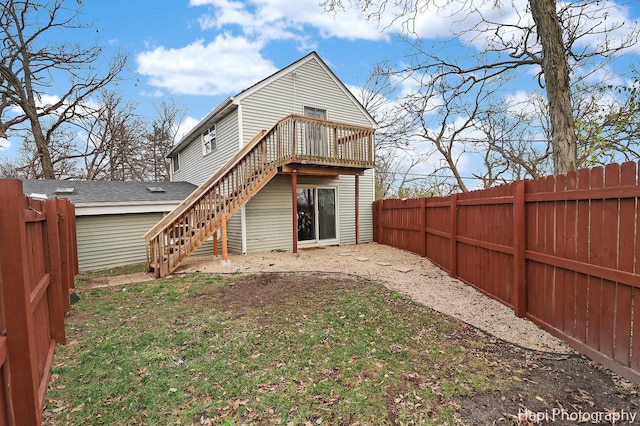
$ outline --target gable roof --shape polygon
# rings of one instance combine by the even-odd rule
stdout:
[[[336,84],[354,104],[367,118],[371,123],[371,127],[376,127],[377,123],[367,110],[357,99],[320,57],[314,50],[303,57],[276,72],[235,95],[227,98],[216,107],[193,128],[186,134],[182,138],[168,153],[166,157],[172,157],[185,146],[191,142],[194,135],[202,132],[207,125],[215,118],[221,118],[238,107],[241,101],[270,83],[287,74],[311,60],[315,59],[323,69]]]
[[[24,193],[33,197],[48,198],[67,198],[79,208],[86,207],[144,206],[127,212],[141,212],[158,211],[158,209],[149,208],[154,205],[163,206],[159,211],[166,210],[166,205],[176,204],[184,200],[197,186],[187,182],[133,182],[111,181],[74,181],[22,179]]]

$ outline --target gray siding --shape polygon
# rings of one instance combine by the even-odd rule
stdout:
[[[241,211],[238,211],[235,215],[230,218],[227,225],[227,236],[228,252],[238,254],[242,254],[242,243],[241,220]]]
[[[186,181],[196,185],[200,185],[221,167],[233,155],[238,151],[239,143],[238,114],[236,109],[217,123],[217,149],[205,156],[202,155],[202,148],[199,134],[193,142],[180,152],[180,170],[173,175],[173,181]],[[228,251],[234,253],[242,253],[241,238],[241,215],[238,213],[229,220],[227,229],[228,239]],[[206,247],[198,249],[193,255],[198,255],[207,250],[212,250],[212,241],[207,241]]]
[[[366,170],[364,176],[360,176],[360,197],[359,201],[360,237],[360,243],[373,242],[373,203],[375,199],[375,187],[374,170]]]
[[[180,170],[173,175],[172,181],[186,181],[194,184],[199,185],[203,182],[227,161],[234,153],[238,151],[239,145],[238,114],[236,110],[231,113],[218,122],[216,131],[217,139],[217,149],[203,157],[200,135],[198,134],[193,141],[186,148],[179,152],[180,160]]]
[[[291,183],[289,176],[277,176],[268,184],[246,205],[247,243],[247,253],[277,250],[292,251],[292,234]]]
[[[270,251],[274,249],[292,251],[292,240],[291,177],[284,175],[279,175],[257,194],[246,206],[247,240],[247,253]],[[338,199],[339,243],[342,245],[355,244],[355,176],[342,176],[338,179],[307,177],[301,176],[298,180],[298,186],[310,186],[337,187]],[[359,217],[360,221],[360,243],[371,242],[373,238],[372,202],[374,197],[373,186],[373,171],[367,171],[360,179]]]
[[[110,268],[130,264],[146,262],[145,242],[143,235],[162,218],[163,213],[148,213],[144,214],[132,214],[89,216],[77,216],[76,224],[79,270],[83,271]]]
[[[339,86],[324,69],[316,59],[313,58],[299,66],[296,70],[297,77],[294,85],[294,78],[291,73],[285,74],[251,94],[242,100],[242,122],[244,129],[244,143],[248,142],[259,130],[271,128],[278,120],[289,114],[303,114],[304,106],[316,107],[327,110],[328,119],[359,125],[369,126],[370,122],[349,96],[343,92]]]
[[[245,144],[259,131],[271,128],[278,120],[292,113],[303,114],[305,106],[326,109],[328,119],[357,125],[370,126],[369,118],[354,102],[353,98],[343,91],[340,85],[315,57],[297,65],[295,82],[292,73],[278,74],[237,97],[239,108],[218,123],[218,150],[203,158],[199,136],[181,152],[180,171],[174,174],[173,180],[183,180],[199,185],[238,150],[240,136]],[[247,253],[278,249],[290,251],[292,247],[291,198],[290,176],[277,176],[246,205]],[[338,186],[338,210],[340,244],[355,244],[354,176],[343,176],[339,179],[325,179],[301,177],[298,183],[316,186]],[[373,172],[368,170],[360,179],[360,242],[372,241],[372,204],[374,191]],[[228,223],[229,252],[242,253],[241,213],[237,213]],[[238,119],[242,121],[242,133],[238,128]]]
[[[88,216],[76,216],[76,223],[79,271],[101,270],[126,265],[146,262],[146,254],[145,241],[143,235],[163,217],[164,213],[139,213],[135,214],[123,214]],[[203,255],[212,253],[211,241],[206,241],[193,255]]]

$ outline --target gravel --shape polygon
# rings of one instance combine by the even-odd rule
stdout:
[[[453,278],[427,259],[412,253],[375,243],[357,245],[329,247],[299,251],[299,253],[283,252],[256,253],[243,256],[231,254],[227,263],[212,256],[193,257],[177,269],[176,273],[202,272],[211,273],[305,272],[328,272],[352,274],[378,282],[435,310],[463,321],[508,342],[537,351],[556,353],[574,353],[567,344],[543,330],[527,319],[516,317],[510,308],[472,288],[459,280]]]

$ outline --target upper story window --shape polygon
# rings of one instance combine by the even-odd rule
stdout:
[[[173,171],[174,173],[178,171],[180,167],[179,152],[177,152],[173,158],[172,156],[172,165]]]
[[[202,145],[203,155],[206,155],[214,151],[217,147],[216,128],[215,123],[214,125],[202,133],[201,137],[202,141]]]

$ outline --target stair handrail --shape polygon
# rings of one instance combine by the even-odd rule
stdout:
[[[215,172],[188,196],[177,206],[171,212],[165,216],[148,231],[144,234],[144,238],[148,241],[155,238],[185,210],[190,208],[199,201],[201,197],[208,192],[215,183],[226,175],[229,170],[233,168],[240,159],[251,152],[266,136],[273,131],[283,122],[292,118],[291,115],[280,120],[269,130],[260,130],[253,138],[231,157]],[[277,158],[275,161],[283,160],[285,158]]]

